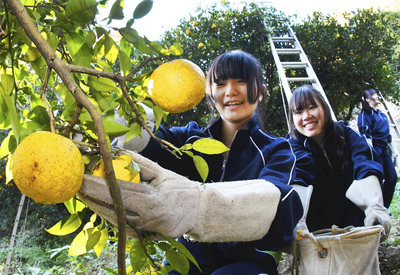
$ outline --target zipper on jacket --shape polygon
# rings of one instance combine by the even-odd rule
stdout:
[[[332,167],[332,165],[326,152],[324,148],[322,150],[325,157],[330,167]]]
[[[229,150],[226,157],[226,159],[224,156],[222,167],[222,174],[220,179],[221,183],[224,179],[225,172],[226,166],[227,161],[229,157]],[[239,130],[238,129],[235,133],[235,134],[233,138],[229,147],[229,149],[231,148],[234,141],[236,137]]]
[[[220,180],[220,181],[224,181],[223,180],[225,173],[225,169],[227,160],[228,159],[224,157],[222,167],[222,174]]]

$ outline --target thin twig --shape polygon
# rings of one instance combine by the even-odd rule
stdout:
[[[77,122],[82,111],[82,104],[78,103],[77,106],[77,107],[71,120],[67,125],[65,128],[63,135],[63,136],[68,137],[71,132],[73,128]]]
[[[51,72],[51,68],[47,67],[44,82],[41,91],[40,95],[42,99],[43,100],[50,119],[50,128],[52,133],[56,133],[55,128],[54,118],[52,113],[51,108],[46,98],[45,93],[49,78],[50,78]]]
[[[145,246],[143,237],[142,237],[141,233],[136,227],[134,223],[129,220],[127,220],[127,224],[135,231],[137,238],[138,239],[141,246],[144,251],[145,254],[147,258],[151,261],[152,265],[158,269],[159,269],[159,267],[156,263],[154,259],[149,255]]]
[[[130,106],[132,111],[135,113],[137,122],[143,127],[150,136],[154,139],[165,149],[170,150],[169,148],[176,151],[177,152],[181,155],[182,155],[181,150],[169,142],[159,138],[156,136],[154,134],[148,127],[142,117],[142,113],[137,109],[134,102],[131,98],[127,91],[126,85],[125,82],[120,82],[121,89]]]

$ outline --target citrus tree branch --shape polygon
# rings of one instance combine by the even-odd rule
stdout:
[[[111,79],[119,83],[120,87],[132,110],[135,114],[137,118],[138,123],[148,132],[150,136],[154,139],[165,149],[172,151],[181,152],[178,148],[169,142],[166,141],[155,136],[151,130],[147,126],[144,120],[143,120],[141,112],[137,109],[131,97],[127,91],[126,85],[126,81],[131,81],[133,76],[137,72],[148,63],[162,58],[163,56],[155,57],[148,58],[140,63],[139,65],[126,76],[122,76],[117,73],[111,73],[107,72],[70,64],[67,64],[68,68],[70,72],[78,73],[82,73],[98,77],[102,77]]]
[[[104,161],[105,167],[107,167],[106,177],[110,194],[113,200],[118,220],[118,270],[118,274],[126,274],[125,261],[126,233],[126,215],[121,196],[120,190],[117,183],[112,165],[112,161],[110,153],[108,149],[105,131],[101,119],[100,115],[96,108],[83,92],[74,80],[69,71],[66,65],[56,54],[48,43],[40,33],[36,26],[23,5],[19,0],[4,0],[13,12],[27,35],[32,41],[45,59],[47,66],[54,70],[58,74],[65,85],[74,97],[77,102],[87,109],[94,123],[96,132],[97,132],[100,151]]]

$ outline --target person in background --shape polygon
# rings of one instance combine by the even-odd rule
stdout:
[[[392,141],[392,137],[390,133],[390,128],[387,116],[377,108],[380,102],[380,97],[375,89],[368,89],[363,92],[362,103],[362,109],[358,117],[358,128],[360,133],[365,135],[368,139],[379,156],[380,162],[383,168],[384,174],[384,180],[382,185],[382,189],[384,204],[385,208],[389,208],[393,197],[397,180],[397,173],[393,162],[391,153],[389,150]]]
[[[368,144],[365,136],[353,130],[345,122],[335,122],[332,118],[329,106],[320,92],[310,85],[303,85],[293,92],[289,105],[289,113],[290,141],[295,151],[306,149],[313,154],[315,165],[315,179],[313,183],[313,189],[306,220],[306,225],[310,232],[322,229],[330,228],[334,225],[341,227],[354,226],[368,226],[380,224],[384,227],[386,237],[389,234],[391,223],[388,211],[383,205],[380,182],[383,178],[383,172],[382,167],[376,159],[377,155]]]
[[[124,203],[128,213],[139,213],[139,217],[127,217],[141,230],[158,232],[178,239],[193,255],[202,270],[191,264],[189,274],[277,274],[277,262],[271,253],[291,245],[294,228],[303,214],[302,202],[297,189],[307,185],[308,177],[313,175],[296,171],[296,158],[287,139],[274,137],[260,129],[257,108],[265,90],[261,65],[251,54],[240,50],[233,50],[220,55],[212,62],[206,77],[206,95],[211,111],[210,115],[211,121],[207,127],[203,127],[192,121],[185,127],[158,127],[157,136],[172,143],[178,148],[196,140],[213,138],[225,144],[230,150],[226,153],[215,155],[201,154],[209,166],[209,172],[205,184],[201,184],[202,180],[191,158],[184,155],[179,159],[161,147],[159,143],[152,139],[146,139],[146,146],[140,146],[134,140],[124,143],[124,136],[114,142],[114,146],[137,151],[138,146],[144,148],[139,155],[132,153],[134,159],[141,168],[141,179],[151,182],[147,188],[156,188],[150,192],[160,199],[160,204],[144,199],[138,205],[137,201],[141,194],[138,185],[130,184],[126,188],[134,189],[136,203],[131,203],[128,198]],[[108,201],[98,193],[101,179],[86,175],[79,195],[93,210],[102,216],[112,220],[112,214],[107,212],[98,201]],[[297,157],[297,161],[304,163],[311,162],[311,154],[306,152]],[[141,217],[152,216],[152,223],[146,223]],[[122,196],[126,198],[129,191],[122,188]],[[219,115],[214,122],[215,109]]]

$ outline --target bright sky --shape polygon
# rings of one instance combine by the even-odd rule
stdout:
[[[197,7],[205,8],[210,6],[215,3],[220,4],[220,0],[154,0],[153,7],[149,14],[135,22],[132,27],[138,31],[140,35],[145,35],[151,40],[157,40],[165,31],[175,27],[179,24],[180,19],[185,18],[189,18],[189,14],[194,14]],[[326,14],[340,13],[344,11],[355,11],[359,8],[364,8],[377,7],[377,5],[384,9],[391,4],[400,0],[333,0],[324,1],[318,0],[271,0],[265,1],[255,0],[250,2],[266,3],[289,15],[297,13],[301,17],[305,17],[308,15],[312,15],[313,11],[320,11]],[[125,7],[124,9],[126,18],[131,18],[134,9],[141,0],[125,0]],[[243,6],[242,2],[247,2],[242,0],[227,0],[235,7]],[[121,27],[125,26],[125,23],[121,23],[115,26]]]

